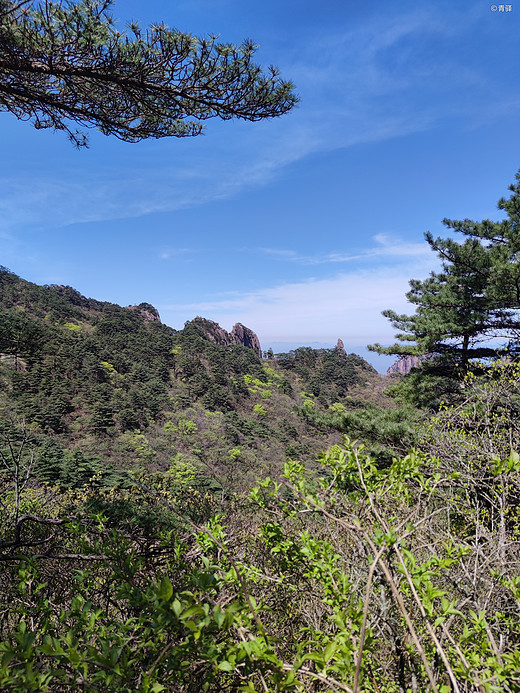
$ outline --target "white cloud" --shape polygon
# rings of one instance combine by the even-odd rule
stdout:
[[[507,93],[495,93],[481,69],[462,64],[459,54],[455,59],[448,48],[468,35],[479,17],[474,5],[461,11],[455,8],[420,7],[409,13],[392,8],[363,25],[357,24],[347,30],[341,27],[333,34],[318,25],[311,37],[303,37],[297,46],[288,45],[282,72],[293,78],[303,99],[298,109],[280,119],[255,124],[210,122],[203,148],[195,142],[166,141],[141,143],[134,158],[124,154],[120,160],[107,160],[91,172],[66,166],[59,175],[40,170],[38,176],[6,177],[0,181],[0,228],[13,229],[20,226],[61,227],[77,223],[140,217],[155,212],[168,212],[230,198],[251,187],[260,187],[280,175],[288,166],[315,153],[325,152],[425,131],[449,117],[463,118],[466,125],[484,123],[504,112],[520,112],[520,101]],[[350,258],[339,252],[338,256],[314,260],[318,262],[345,262]],[[435,41],[443,40],[446,50],[432,58]],[[430,49],[423,54],[414,60],[415,51],[424,45]],[[98,139],[93,146],[104,146]]]
[[[92,172],[75,170],[32,177],[27,173],[21,180],[14,177],[0,179],[0,230],[8,231],[22,227],[64,227],[69,225],[141,217],[152,213],[173,211],[204,205],[213,201],[233,198],[244,189],[264,185],[288,165],[313,151],[312,138],[304,142],[306,135],[291,134],[292,145],[283,146],[284,134],[255,134],[251,129],[247,136],[241,128],[235,140],[227,136],[225,130],[221,131],[222,142],[207,142],[206,158],[199,160],[186,154],[177,156],[177,165],[165,164],[177,143],[163,143],[162,157],[154,161],[150,169],[137,158],[134,163],[143,169],[139,174],[127,170],[122,164],[116,168],[101,168]],[[260,124],[255,126],[262,131],[262,125],[275,127],[275,123]]]
[[[169,248],[160,252],[159,257],[163,260],[167,260],[177,256],[187,254],[193,251],[189,248]]]
[[[407,263],[396,267],[378,268],[377,272],[370,270],[357,270],[322,279],[312,279],[265,288],[257,291],[227,294],[213,300],[188,304],[160,305],[161,314],[166,323],[179,327],[187,319],[200,315],[219,322],[227,330],[236,322],[243,322],[258,334],[262,342],[275,341],[334,341],[339,337],[350,344],[364,345],[374,342],[388,343],[393,340],[394,331],[387,319],[381,316],[381,311],[386,308],[405,313],[413,312],[413,307],[407,303],[405,296],[410,278],[425,276],[431,268],[431,263],[421,263],[415,259],[413,266]]]
[[[203,205],[215,200],[232,198],[245,189],[263,185],[279,175],[288,166],[314,153],[330,151],[362,143],[375,142],[426,130],[451,114],[482,119],[488,106],[499,110],[512,99],[505,94],[501,99],[479,99],[479,109],[474,109],[474,99],[445,97],[448,93],[457,96],[457,84],[466,95],[469,82],[476,84],[475,100],[480,95],[477,75],[460,63],[455,67],[449,64],[449,52],[431,64],[409,60],[410,42],[418,38],[427,43],[432,36],[451,36],[451,41],[471,29],[472,16],[466,12],[462,20],[453,9],[446,17],[437,10],[423,8],[409,13],[392,12],[363,26],[325,36],[319,31],[286,60],[283,71],[294,79],[302,96],[301,106],[280,120],[258,123],[211,123],[202,148],[194,142],[165,141],[138,145],[139,158],[127,158],[98,167],[93,172],[67,169],[59,175],[24,175],[23,179],[4,178],[0,183],[0,225],[7,230],[22,225],[59,227],[77,223],[129,218]],[[398,46],[399,64],[391,69],[384,58]],[[322,261],[346,261],[340,257]]]
[[[419,259],[431,259],[432,255],[429,246],[424,242],[407,242],[387,233],[380,233],[373,236],[374,246],[355,253],[342,252],[338,251],[311,255],[303,255],[294,250],[288,249],[260,248],[262,252],[284,260],[304,265],[313,265],[337,263],[346,263],[364,260],[373,260],[377,258],[402,257],[415,257]]]

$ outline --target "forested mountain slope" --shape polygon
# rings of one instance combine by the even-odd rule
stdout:
[[[226,333],[215,323],[196,317],[179,332],[161,323],[157,310],[147,303],[127,308],[85,297],[67,286],[37,286],[4,269],[0,270],[0,405],[5,426],[26,427],[37,449],[35,472],[44,481],[77,487],[100,471],[105,484],[122,483],[117,469],[141,468],[153,472],[196,475],[203,484],[244,489],[261,474],[278,474],[286,459],[293,457],[308,461],[346,432],[345,412],[363,407],[372,390],[365,385],[382,382],[372,367],[357,355],[347,355],[339,349],[321,350],[306,348],[262,360],[255,349],[234,343],[222,344]]]
[[[177,332],[161,323],[157,312],[149,303],[127,308],[85,298],[69,287],[38,287],[3,269],[0,278],[0,690],[15,692],[216,693],[224,691],[326,693],[333,691],[380,693],[516,692],[520,690],[520,593],[518,531],[520,514],[519,399],[520,369],[511,359],[501,360],[455,384],[453,399],[432,416],[432,407],[446,383],[421,367],[408,376],[384,379],[359,357],[342,351],[303,349],[262,359],[252,335],[249,349],[236,342],[247,334],[243,326],[229,335],[215,323],[198,317]],[[411,406],[419,394],[430,409]]]

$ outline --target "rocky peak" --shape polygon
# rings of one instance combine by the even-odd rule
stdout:
[[[133,305],[127,306],[127,308],[136,312],[146,321],[152,321],[161,322],[160,316],[158,311],[155,307],[148,303],[141,303],[138,305]]]
[[[239,344],[251,349],[261,358],[261,346],[257,335],[251,330],[240,323],[236,323],[233,327],[231,333],[227,332],[216,322],[197,316],[190,322],[202,330],[207,339],[217,344],[225,346],[235,344]]]
[[[341,338],[338,338],[337,343],[335,348],[337,351],[346,355],[346,351],[344,345],[344,344]]]
[[[200,332],[211,342],[224,346],[232,343],[229,334],[217,322],[204,318],[200,316],[196,316],[192,321],[188,321],[185,326],[187,327],[191,325],[198,327]]]

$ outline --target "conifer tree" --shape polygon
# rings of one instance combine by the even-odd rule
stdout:
[[[466,238],[462,243],[450,238],[434,238],[429,232],[425,235],[427,242],[442,261],[442,272],[433,272],[424,281],[411,279],[407,299],[417,307],[414,315],[400,315],[389,309],[382,312],[400,332],[395,336],[400,342],[386,348],[376,343],[369,348],[380,353],[403,355],[436,355],[452,365],[465,367],[470,359],[495,357],[506,344],[515,354],[520,333],[520,190],[520,172],[516,176],[517,182],[508,188],[513,192],[509,199],[501,198],[497,207],[507,213],[507,218],[500,222],[486,220],[476,222],[466,219],[461,221],[443,220],[443,224],[450,230],[463,234]]]
[[[195,136],[201,133],[203,121],[216,116],[225,120],[235,118],[256,121],[281,115],[290,110],[297,100],[291,83],[280,79],[276,68],[270,67],[265,73],[252,61],[256,46],[249,40],[239,47],[218,43],[215,37],[200,39],[162,25],[152,26],[144,33],[136,23],[130,24],[131,36],[117,30],[110,14],[111,0],[0,0],[0,110],[10,112],[20,119],[32,121],[36,128],[51,128],[65,131],[78,147],[86,144],[85,134],[73,128],[75,123],[85,128],[96,128],[103,133],[130,142],[150,138]]]

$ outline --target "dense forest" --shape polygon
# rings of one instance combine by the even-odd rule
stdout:
[[[261,474],[279,474],[284,460],[296,456],[309,462],[328,444],[339,441],[347,423],[334,415],[348,408],[364,407],[364,384],[381,380],[373,368],[360,357],[337,350],[316,350],[305,348],[262,360],[254,350],[235,343],[223,346],[214,342],[215,323],[197,317],[178,332],[162,324],[155,309],[147,304],[126,308],[85,298],[69,286],[40,287],[22,280],[4,268],[0,273],[2,296],[1,329],[1,408],[13,431],[23,429],[37,455],[33,473],[40,481],[75,488],[100,472],[102,484],[123,483],[123,470],[142,469],[148,473],[196,475],[199,484],[224,490],[244,490]]]
[[[177,331],[162,324],[155,308],[147,303],[125,307],[87,298],[68,286],[36,286],[3,267],[0,271],[0,690],[11,691],[215,692],[220,691],[344,691],[356,693],[520,692],[520,394],[520,367],[517,360],[516,245],[520,192],[517,184],[510,200],[500,202],[510,217],[503,225],[460,227],[467,239],[460,245],[429,239],[444,257],[444,269],[422,283],[412,279],[410,297],[420,306],[413,317],[386,314],[403,332],[386,352],[422,356],[409,375],[381,376],[364,360],[341,349],[300,349],[279,355],[244,346],[208,319],[196,318]],[[509,341],[481,346],[486,337],[496,340],[500,328]]]

